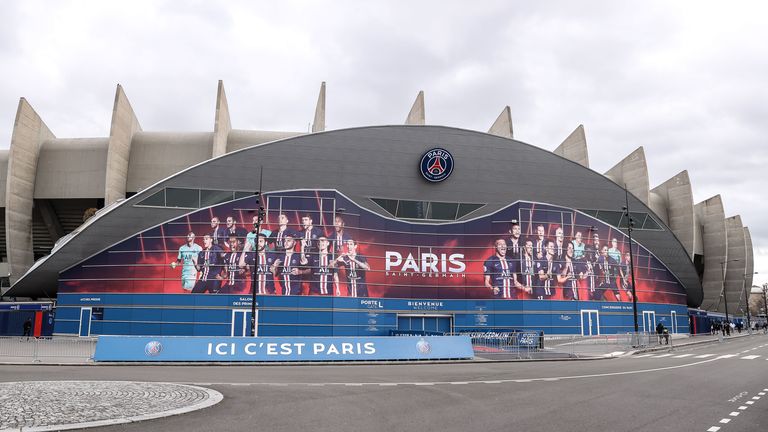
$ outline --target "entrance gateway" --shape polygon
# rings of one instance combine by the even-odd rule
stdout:
[[[591,310],[585,309],[580,311],[581,315],[581,332],[582,336],[595,336],[600,334],[599,314],[598,310]]]
[[[231,334],[232,337],[246,337],[250,336],[250,326],[252,313],[250,309],[235,309],[232,311]],[[258,310],[256,310],[256,317],[255,336],[258,336]]]
[[[397,328],[398,332],[418,332],[422,334],[448,334],[452,332],[453,326],[453,316],[444,314],[398,314],[397,319]]]

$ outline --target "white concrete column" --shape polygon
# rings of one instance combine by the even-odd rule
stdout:
[[[229,132],[232,130],[228,104],[222,80],[218,81],[217,97],[215,115],[214,130],[212,150],[212,157],[218,157],[228,152],[227,144]]]
[[[588,150],[586,140],[585,133],[583,125],[579,125],[553,152],[554,153],[588,168],[589,166]]]
[[[513,128],[511,116],[511,110],[509,106],[506,106],[499,115],[493,124],[488,131],[488,133],[494,135],[512,139],[513,137]]]
[[[312,129],[312,133],[325,131],[326,121],[325,123],[326,103],[326,83],[322,82],[316,106],[316,108],[312,125]]]
[[[424,96],[424,92],[420,91],[417,96],[411,109],[406,119],[405,124],[408,125],[425,125],[425,113]]]
[[[651,200],[652,208],[661,218],[666,218],[665,222],[682,243],[689,255],[693,260],[695,239],[694,224],[694,206],[692,188],[688,172],[684,170],[658,186],[651,190],[651,195],[661,197],[663,208],[656,208],[654,199]]]
[[[650,192],[649,179],[647,165],[643,147],[641,146],[605,173],[606,176],[622,187],[626,185],[626,189],[645,204],[650,207]]]
[[[38,159],[42,142],[56,138],[25,98],[20,98],[10,144],[8,163],[5,200],[7,253],[11,275],[10,279],[11,285],[31,267],[34,261],[33,250],[32,225],[32,218],[34,203],[33,199]]]
[[[105,206],[125,197],[127,176],[130,157],[131,145],[134,134],[142,130],[137,118],[126,95],[121,87],[118,83],[113,108],[107,156],[107,165],[105,183]]]

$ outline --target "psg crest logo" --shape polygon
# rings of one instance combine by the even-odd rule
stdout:
[[[436,148],[426,151],[421,159],[420,166],[420,170],[423,177],[430,182],[439,182],[444,180],[449,177],[452,172],[454,163],[451,153],[444,149],[440,148]]]
[[[416,347],[419,353],[423,355],[426,355],[430,353],[432,348],[430,344],[423,338],[422,338],[417,342]]]
[[[152,357],[156,356],[160,354],[163,348],[161,343],[158,341],[150,341],[145,345],[145,349],[144,350],[146,355]]]

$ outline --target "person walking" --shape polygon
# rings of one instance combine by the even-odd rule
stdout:
[[[660,345],[662,342],[663,335],[665,328],[664,326],[660,321],[656,327],[656,332],[658,336],[658,339]]]
[[[26,336],[28,340],[31,335],[32,325],[31,317],[30,319],[29,316],[25,322],[24,321],[23,328],[23,337]]]

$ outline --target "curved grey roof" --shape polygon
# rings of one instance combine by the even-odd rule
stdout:
[[[15,284],[8,295],[39,295],[39,286],[47,286],[49,292],[54,290],[58,272],[142,230],[186,213],[183,209],[137,207],[133,205],[164,187],[178,187],[235,190],[257,190],[258,167],[264,166],[263,191],[293,189],[336,189],[363,207],[383,215],[382,210],[367,198],[373,196],[423,200],[427,195],[430,200],[488,203],[472,217],[491,213],[517,200],[541,202],[567,207],[621,210],[625,199],[624,190],[602,175],[545,150],[518,141],[478,132],[440,126],[382,126],[340,130],[291,138],[254,146],[209,160],[173,175],[109,209],[103,210],[96,221],[91,221]],[[654,253],[678,278],[687,290],[690,303],[700,303],[702,295],[699,279],[685,249],[669,229],[661,231],[635,230],[633,238]],[[423,181],[416,165],[425,150],[438,146],[450,150],[456,163],[450,180],[435,184]],[[630,206],[633,211],[652,213],[639,199],[630,196]]]

